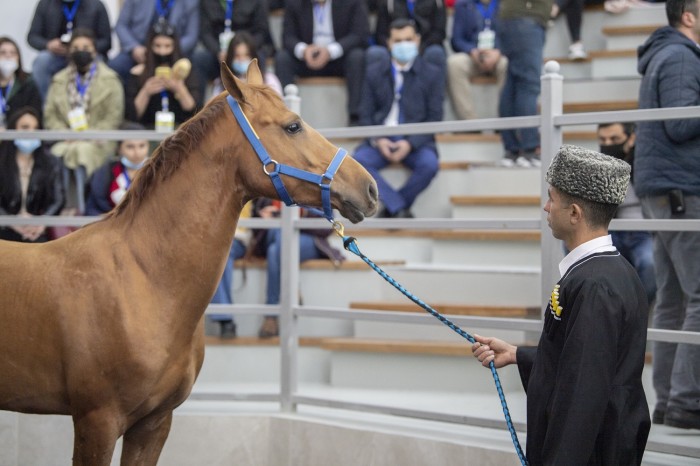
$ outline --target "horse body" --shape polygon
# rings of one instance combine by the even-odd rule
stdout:
[[[155,464],[169,432],[173,409],[188,397],[204,358],[203,314],[220,279],[241,208],[250,199],[257,196],[278,197],[254,153],[239,131],[222,95],[176,133],[162,143],[151,161],[144,167],[120,205],[108,217],[59,240],[37,246],[0,241],[0,367],[0,409],[29,413],[72,415],[74,422],[74,464],[109,465],[116,440],[123,435],[122,465]],[[237,81],[226,68],[221,75],[230,94],[245,104],[248,116],[260,135],[273,157],[322,173],[334,147],[309,127],[301,137],[284,133],[297,118],[270,92],[253,87],[262,82],[256,65],[248,77],[249,85]],[[376,211],[376,187],[370,176],[356,163],[348,161],[338,175],[333,202],[351,221]],[[296,180],[287,185],[297,202],[319,205],[319,187]],[[297,143],[310,151],[311,158],[288,139],[296,137]]]

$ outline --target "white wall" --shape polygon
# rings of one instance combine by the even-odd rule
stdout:
[[[37,52],[27,44],[27,36],[38,0],[0,0],[0,31],[0,35],[8,36],[17,42],[20,47],[25,70],[30,71],[32,63],[35,57]],[[102,0],[108,11],[110,22],[113,28],[118,16],[119,6],[120,0]],[[112,48],[110,56],[118,51],[119,47],[118,39],[113,34]]]

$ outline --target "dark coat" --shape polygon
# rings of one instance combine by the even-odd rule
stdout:
[[[442,46],[446,36],[446,8],[443,0],[416,0],[413,18],[421,36],[421,44],[422,48],[432,45]],[[378,7],[375,37],[376,44],[386,46],[390,31],[390,25],[393,20],[400,18],[411,18],[406,0],[381,0]]]
[[[369,26],[367,13],[364,0],[342,0],[333,2],[331,7],[332,13],[333,28],[335,39],[341,46],[345,53],[354,48],[364,48],[368,45],[369,33]],[[293,57],[296,44],[302,42],[308,44],[313,43],[313,4],[311,0],[287,0],[283,22],[283,35],[282,40],[283,46]]]
[[[63,12],[61,0],[40,0],[37,5],[27,38],[29,44],[38,51],[45,50],[49,41],[60,37],[65,30],[66,22]],[[107,11],[100,0],[81,0],[74,19],[74,28],[86,28],[93,31],[96,38],[95,43],[97,52],[105,56],[111,47],[111,27]]]
[[[41,96],[36,85],[31,77],[26,77],[24,80],[16,79],[11,90],[7,104],[7,112],[6,117],[8,117],[16,110],[26,106],[32,107],[39,112],[40,118],[43,118],[43,112]]]
[[[258,50],[270,58],[274,53],[274,47],[269,29],[268,7],[267,0],[235,0],[233,4],[232,27],[233,32],[245,30],[253,36]],[[214,55],[218,54],[220,46],[219,41],[219,34],[223,32],[225,27],[225,10],[222,6],[220,0],[200,0],[200,30],[199,35],[200,39],[208,51]]]
[[[438,122],[443,120],[444,79],[436,79],[435,76],[444,76],[444,70],[418,56],[409,70],[405,73],[400,104],[405,123]],[[379,59],[367,64],[363,86],[359,124],[364,125],[383,125],[385,120],[389,113],[394,99],[394,79],[391,61],[388,54],[383,59]],[[414,150],[426,145],[435,146],[434,136],[430,134],[416,134],[406,137]]]
[[[700,118],[638,122],[637,129],[634,172],[635,190],[638,196],[662,195],[673,189],[680,189],[687,194],[700,195]],[[694,106],[700,105],[700,49],[697,44],[672,27],[668,26],[656,30],[638,50],[638,70],[642,77],[639,98],[639,108],[660,108]]]
[[[648,316],[648,303],[644,289],[634,269],[617,251],[592,254],[573,264],[559,282],[559,305],[562,309],[558,317],[552,310],[551,300],[545,312],[544,329],[537,347],[518,347],[517,364],[527,395],[527,458],[530,465],[637,465],[641,463],[651,423],[641,378],[644,365]]]
[[[33,215],[58,215],[64,204],[64,194],[61,170],[62,165],[60,160],[47,152],[44,148],[40,147],[34,153],[34,164],[29,181],[26,203],[27,212]],[[21,206],[22,198],[18,167],[16,161],[16,149],[12,141],[6,141],[0,144],[0,215],[15,215],[19,213]]]

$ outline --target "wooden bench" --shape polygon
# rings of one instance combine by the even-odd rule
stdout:
[[[537,196],[463,196],[451,196],[450,201],[453,205],[460,206],[539,206],[541,203],[541,198]]]

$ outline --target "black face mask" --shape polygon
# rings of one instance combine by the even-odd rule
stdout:
[[[626,161],[628,154],[625,153],[624,146],[627,142],[629,138],[619,144],[603,145],[600,146],[600,152],[607,155]]]
[[[92,63],[93,59],[92,53],[88,51],[76,51],[71,53],[70,57],[72,61],[80,71],[85,71],[90,64]]]
[[[154,54],[156,67],[157,66],[166,65],[171,65],[172,63],[173,56],[172,54],[164,55]]]

